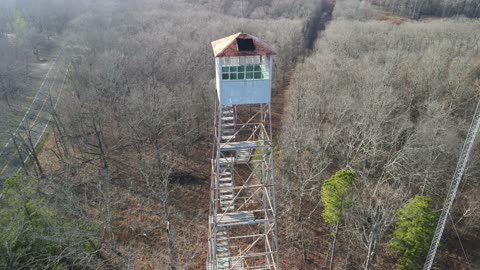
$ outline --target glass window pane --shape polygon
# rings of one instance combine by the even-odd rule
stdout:
[[[232,80],[236,80],[237,78],[237,74],[235,73],[230,73],[230,79]]]
[[[224,80],[228,80],[229,78],[229,74],[227,73],[223,73],[222,76],[223,81]]]
[[[239,80],[243,80],[245,78],[245,74],[243,73],[238,73],[238,78]]]
[[[262,75],[262,73],[260,72],[254,72],[254,79],[261,79]]]
[[[269,79],[269,73],[267,72],[262,72],[262,79]]]
[[[254,71],[261,71],[261,69],[260,65],[254,65]]]
[[[222,67],[222,72],[228,72],[229,70],[229,68],[227,67]]]
[[[246,67],[246,71],[253,71],[253,65],[247,65]]]
[[[245,70],[245,66],[243,65],[239,66],[238,67],[238,72],[244,72]]]
[[[230,72],[237,72],[237,66],[231,66],[230,68]]]
[[[253,72],[246,72],[246,79],[253,79]]]

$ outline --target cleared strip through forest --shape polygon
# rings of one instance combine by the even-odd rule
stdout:
[[[320,0],[305,23],[304,30],[304,47],[303,54],[297,56],[297,63],[310,53],[313,49],[321,31],[324,31],[327,23],[331,20],[333,11],[335,6],[336,0]],[[285,114],[286,104],[289,94],[290,82],[294,73],[295,67],[293,67],[287,74],[284,81],[282,83],[281,91],[275,91],[272,97],[272,123],[273,132],[278,135],[282,128],[283,118]]]
[[[62,50],[54,59],[32,103],[19,124],[13,136],[20,139],[15,143],[12,136],[0,153],[0,186],[6,178],[19,171],[23,163],[27,160],[29,155],[28,150],[23,151],[20,149],[35,148],[41,140],[49,123],[51,116],[49,110],[52,108],[45,108],[57,103],[59,95],[63,88],[66,72],[63,61],[65,61]],[[21,156],[19,152],[27,152]],[[54,104],[49,104],[51,102]]]
[[[325,25],[331,20],[332,14],[335,6],[336,0],[321,0],[307,21],[305,25],[304,38],[305,36],[305,49],[312,50],[318,37],[319,32],[325,30]]]

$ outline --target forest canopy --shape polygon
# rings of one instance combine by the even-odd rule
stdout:
[[[437,215],[441,208],[480,94],[480,3],[475,0],[365,0],[277,0],[143,0],[137,1],[5,0],[0,2],[0,144],[7,144],[22,118],[47,122],[42,140],[32,144],[33,129],[26,128],[23,143],[30,146],[27,159],[13,142],[20,160],[14,171],[23,171],[5,181],[0,199],[0,236],[0,268],[101,269],[201,269],[206,266],[215,106],[215,61],[210,42],[241,31],[265,40],[278,53],[273,57],[272,98],[273,147],[279,247],[279,268],[284,269],[394,269],[400,265],[412,268],[421,266]],[[476,142],[436,260],[437,267],[448,269],[478,268],[480,214],[478,205],[480,150]],[[37,89],[46,89],[43,106],[34,105]],[[34,110],[49,107],[51,111],[24,118],[31,106]],[[63,90],[57,106],[50,93]],[[261,156],[262,149],[252,153]]]

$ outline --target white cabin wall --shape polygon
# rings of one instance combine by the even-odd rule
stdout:
[[[221,82],[221,87],[220,101],[222,105],[241,104],[251,104],[266,103],[270,103],[271,99],[271,80],[226,80]]]
[[[216,74],[216,82],[217,96],[221,105],[235,105],[248,104],[271,103],[271,90],[272,82],[271,84],[272,74],[272,56],[268,56],[269,66],[269,79],[239,80],[222,80],[222,71],[221,58],[219,57],[215,58]]]

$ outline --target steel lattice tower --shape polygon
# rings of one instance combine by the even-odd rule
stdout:
[[[444,203],[443,209],[439,218],[437,225],[423,269],[426,270],[430,270],[432,266],[445,226],[458,191],[459,186],[469,159],[472,149],[480,127],[480,100],[477,104],[473,118],[459,158],[453,178]]]
[[[216,63],[216,82],[217,94],[215,124],[215,140],[212,161],[211,194],[209,222],[207,270],[240,269],[278,269],[278,253],[275,190],[273,170],[274,153],[271,137],[271,91],[272,57],[275,53],[267,44],[255,37],[241,33],[212,42]]]

